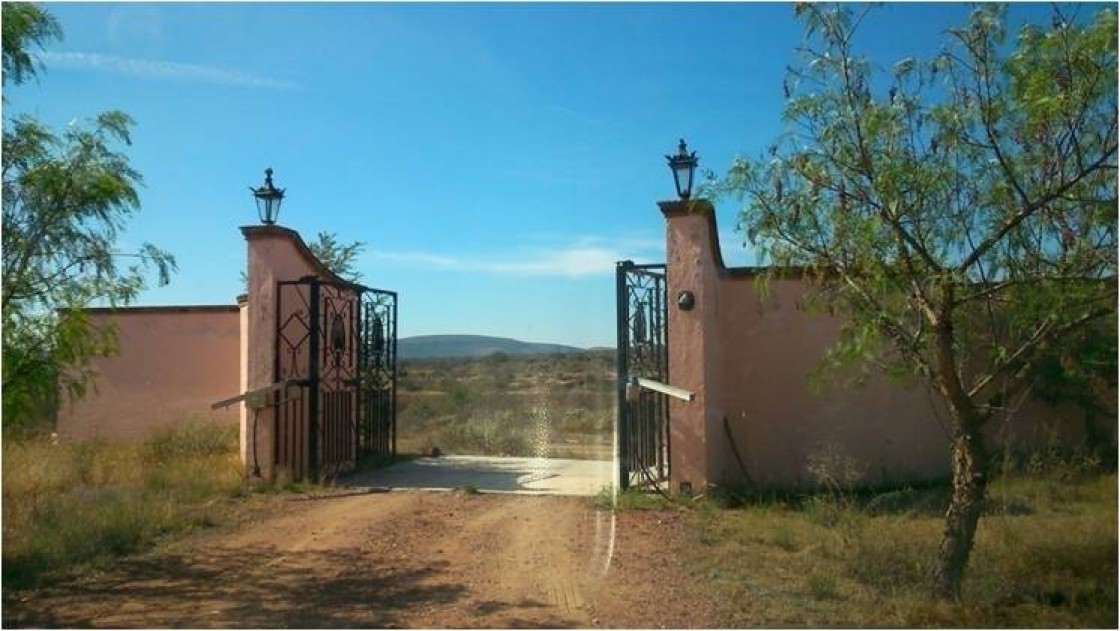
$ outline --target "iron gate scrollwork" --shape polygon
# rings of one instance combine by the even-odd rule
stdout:
[[[617,413],[619,479],[622,490],[635,486],[657,487],[669,478],[670,454],[669,411],[667,395],[632,385],[634,378],[642,377],[664,383],[668,383],[668,356],[666,280],[665,264],[639,265],[623,260],[616,267],[617,319],[617,380],[618,396]]]
[[[297,280],[277,282],[275,382],[288,381],[294,385],[276,395],[274,425],[274,462],[293,479],[332,477],[353,469],[361,458],[373,455],[395,456],[395,414],[397,293],[374,289],[355,284],[329,282],[312,276]]]
[[[397,293],[388,291],[371,289],[362,294],[362,335],[361,356],[362,400],[362,419],[357,440],[359,456],[396,455]]]

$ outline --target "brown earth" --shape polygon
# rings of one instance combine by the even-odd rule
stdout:
[[[60,583],[48,588],[7,595],[3,616],[4,626],[101,627],[639,627],[719,627],[719,604],[701,590],[689,562],[674,555],[688,538],[682,516],[672,512],[624,512],[616,515],[594,508],[587,499],[453,493],[384,493],[305,498],[277,498],[243,516],[242,524],[183,538],[145,554],[123,559],[109,571]]]

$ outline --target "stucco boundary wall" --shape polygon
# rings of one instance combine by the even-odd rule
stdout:
[[[687,482],[696,491],[713,485],[762,489],[802,489],[816,485],[810,465],[825,466],[838,478],[856,472],[859,486],[890,486],[948,478],[948,415],[922,385],[907,387],[878,377],[859,388],[832,384],[819,393],[809,392],[808,375],[836,340],[843,320],[838,317],[809,313],[800,306],[808,287],[794,269],[769,282],[765,299],[756,281],[762,269],[725,267],[718,243],[714,207],[704,200],[659,203],[666,220],[669,360],[669,383],[696,393],[693,402],[670,402],[671,481],[674,491]],[[1055,436],[1065,444],[1079,440],[1084,428],[1083,414],[1073,407],[1053,409],[1040,403],[1027,403],[1010,423],[991,422],[993,445],[1023,447],[1043,445]],[[689,312],[676,307],[677,294],[687,289],[695,295],[695,306]]]
[[[117,330],[117,355],[92,360],[95,376],[88,394],[77,401],[64,401],[55,421],[59,436],[67,440],[102,439],[123,440],[142,438],[152,432],[194,421],[212,421],[239,425],[241,459],[247,475],[275,478],[276,397],[285,398],[286,393],[270,395],[264,408],[250,411],[242,400],[213,411],[212,404],[274,385],[282,364],[286,373],[305,374],[307,362],[306,344],[298,357],[278,357],[277,326],[291,316],[306,318],[306,308],[293,293],[282,306],[278,296],[278,283],[314,277],[341,286],[350,286],[316,258],[297,231],[274,225],[241,226],[247,245],[248,289],[235,305],[174,306],[88,309],[95,327],[114,325]]]
[[[87,310],[93,327],[115,326],[118,354],[90,360],[94,375],[85,397],[72,401],[64,394],[56,419],[56,432],[65,440],[104,439],[114,441],[142,438],[154,432],[196,421],[235,424],[239,418],[236,409],[211,411],[211,403],[237,392],[240,385],[239,369],[241,321],[238,305],[198,305],[186,306],[112,308],[92,308]]]

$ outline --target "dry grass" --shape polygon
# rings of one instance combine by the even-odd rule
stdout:
[[[575,458],[610,458],[613,437],[615,384],[613,354],[606,351],[571,355],[508,356],[500,355],[483,358],[416,360],[401,362],[399,390],[398,450],[403,453],[430,453],[436,446],[443,454],[458,454]]]
[[[95,566],[115,556],[145,547],[163,535],[214,524],[226,506],[219,500],[243,494],[246,489],[237,452],[237,427],[193,424],[176,431],[157,434],[144,441],[125,443],[90,442],[57,443],[45,437],[3,440],[3,590],[36,585],[83,566]]]
[[[941,516],[947,496],[945,489],[908,490],[838,502],[834,495],[762,501],[730,509],[708,501],[689,511],[694,545],[688,554],[698,573],[726,596],[726,626],[894,627],[1117,627],[1117,476],[1093,475],[1071,479],[1015,474],[992,483],[990,512],[982,519],[960,604],[942,603],[928,598],[927,580],[943,523]]]

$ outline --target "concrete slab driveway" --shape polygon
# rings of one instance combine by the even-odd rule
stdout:
[[[593,495],[613,485],[614,461],[468,456],[443,456],[419,458],[400,462],[385,468],[357,473],[346,480],[349,485],[368,488],[442,490],[456,489],[471,485],[483,492],[510,493],[536,495],[559,495],[580,496]]]

